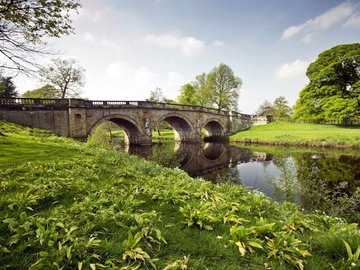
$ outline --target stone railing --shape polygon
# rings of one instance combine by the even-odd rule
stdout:
[[[23,98],[0,98],[0,108],[3,107],[13,108],[16,107],[20,109],[25,107],[44,108],[61,108],[74,107],[97,108],[137,108],[162,109],[166,109],[179,110],[208,112],[210,113],[222,115],[227,115],[231,114],[232,117],[241,118],[252,119],[255,115],[244,114],[236,112],[231,112],[224,110],[220,110],[212,108],[200,106],[180,104],[164,103],[159,102],[141,101],[105,101],[95,100],[73,99],[45,99]]]
[[[23,98],[0,98],[0,106],[52,106],[65,107],[69,106],[69,99],[43,99]]]

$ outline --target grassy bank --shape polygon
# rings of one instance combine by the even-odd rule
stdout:
[[[261,194],[249,192],[234,184],[215,185],[191,178],[181,171],[168,169],[133,156],[94,147],[67,139],[54,136],[46,132],[19,127],[11,124],[1,123],[0,146],[1,150],[0,191],[0,269],[216,269],[359,269],[360,262],[358,257],[353,255],[360,245],[360,234],[355,225],[348,224],[339,219],[317,214],[305,214],[292,204],[275,204]]]
[[[281,122],[273,122],[263,126],[254,126],[247,130],[239,132],[230,136],[230,141],[234,142],[253,143],[279,145],[313,146],[330,147],[347,147],[360,148],[360,126],[352,126],[346,127],[334,125],[306,124]]]

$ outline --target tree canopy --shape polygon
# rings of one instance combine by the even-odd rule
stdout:
[[[258,115],[265,116],[273,116],[274,114],[274,108],[272,103],[267,100],[265,100],[258,108],[256,111],[257,116]]]
[[[265,100],[259,107],[256,112],[257,115],[266,116],[272,116],[274,119],[279,120],[287,119],[291,116],[292,110],[288,104],[288,102],[284,96],[280,96],[275,99],[273,103],[268,102],[270,101]]]
[[[165,102],[166,99],[161,88],[157,87],[154,90],[150,91],[150,95],[148,99],[146,99],[147,101],[154,102]]]
[[[180,94],[177,99],[180,104],[195,105],[198,103],[196,93],[196,89],[193,84],[189,83],[183,85],[180,90]]]
[[[0,76],[0,97],[13,98],[18,96],[18,92],[16,91],[16,87],[13,82],[11,77],[4,77]]]
[[[60,98],[75,97],[79,97],[81,92],[81,87],[83,87],[85,83],[84,74],[84,69],[80,66],[77,63],[74,59],[62,59],[58,58],[56,59],[52,59],[49,65],[40,69],[39,74],[43,82],[47,83],[52,86],[56,89]]]
[[[235,76],[231,68],[225,64],[221,64],[216,67],[208,74],[204,73],[196,76],[195,80],[182,86],[180,94],[177,99],[179,103],[211,107],[222,110],[222,109],[229,110],[237,110],[237,104],[239,96],[239,93],[242,82],[239,77]]]
[[[280,119],[284,119],[289,118],[292,113],[292,110],[288,104],[288,102],[284,96],[280,96],[276,98],[273,103],[274,113],[275,118]]]
[[[72,11],[77,11],[81,4],[76,0],[0,0],[0,55],[2,56],[0,61],[0,72],[9,71],[24,72],[28,72],[30,68],[36,66],[33,60],[33,56],[45,53],[45,49],[43,37],[47,36],[52,37],[58,37],[72,33],[73,29],[71,22],[70,15]]]
[[[295,114],[295,118],[317,121],[340,120],[344,123],[351,119],[360,118],[360,43],[339,45],[323,52],[318,56],[317,60],[310,64],[307,70],[306,74],[310,81],[301,92],[294,108]]]
[[[209,82],[211,91],[210,99],[217,109],[237,110],[237,104],[239,96],[239,92],[242,82],[240,78],[235,76],[231,68],[224,64],[220,64],[219,66],[214,68],[208,75]]]
[[[48,84],[36,89],[27,91],[20,96],[23,98],[60,98],[60,92],[56,90],[57,89],[53,86]]]

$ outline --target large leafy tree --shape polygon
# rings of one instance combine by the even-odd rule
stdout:
[[[84,74],[84,69],[80,66],[77,63],[74,59],[62,59],[58,58],[56,59],[52,59],[49,65],[40,69],[39,74],[43,82],[44,82],[54,87],[57,91],[60,98],[75,97],[79,97],[81,92],[81,87],[83,87],[85,83]]]
[[[224,64],[220,64],[219,66],[214,68],[209,74],[203,73],[197,76],[193,82],[183,85],[180,91],[180,95],[178,97],[178,102],[191,105],[198,105],[207,107],[211,107],[222,110],[222,109],[229,110],[236,110],[239,94],[239,92],[242,82],[240,78],[236,77],[230,67]]]
[[[0,97],[12,98],[18,96],[18,92],[16,91],[16,87],[13,82],[11,77],[4,77],[0,76]]]
[[[217,109],[237,110],[237,104],[239,96],[239,93],[242,82],[240,78],[234,75],[232,69],[228,66],[224,64],[220,64],[219,66],[214,68],[208,75],[209,83],[211,87],[211,94],[210,99]]]
[[[310,81],[308,85],[300,92],[299,98],[294,108],[296,118],[301,119],[307,119],[316,121],[331,120],[341,120],[345,125],[348,120],[360,117],[360,43],[354,43],[356,44],[339,45],[323,52],[318,56],[317,60],[309,65],[306,74]]]
[[[72,33],[73,29],[71,22],[70,15],[72,11],[77,11],[81,4],[76,0],[0,0],[0,53],[1,57],[0,64],[0,72],[10,71],[21,72],[30,72],[36,65],[32,58],[36,55],[46,53],[46,49],[43,39],[45,36],[52,37],[58,37]]]
[[[36,89],[27,91],[20,96],[23,98],[60,98],[60,92],[53,86],[48,84]]]

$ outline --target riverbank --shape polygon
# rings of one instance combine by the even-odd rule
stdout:
[[[230,136],[229,139],[232,142],[273,145],[292,146],[321,147],[360,148],[360,126],[350,126],[346,127],[335,125],[328,125],[281,122],[273,122],[263,126],[254,126],[247,130],[239,132]]]
[[[54,136],[48,132],[0,122],[0,146],[1,150],[0,161],[2,165],[0,172],[0,262],[4,269],[26,269],[31,266],[35,269],[156,269],[255,269],[348,269],[358,267],[359,259],[353,256],[360,243],[360,233],[355,226],[338,219],[318,214],[307,214],[300,211],[292,203],[276,204],[261,194],[249,192],[239,186],[230,184],[216,185],[197,179],[193,179],[180,170],[166,169],[154,163],[121,153],[101,149],[68,139]]]

